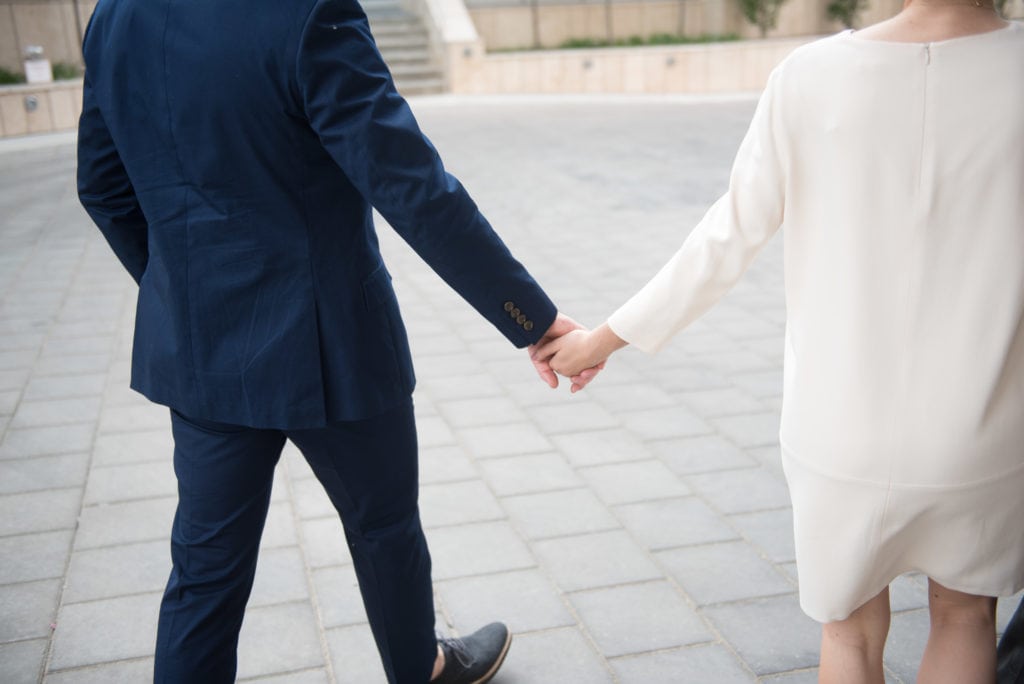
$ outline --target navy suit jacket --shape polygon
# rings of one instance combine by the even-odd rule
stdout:
[[[154,401],[194,417],[255,427],[300,429],[376,415],[406,400],[415,385],[408,344],[388,271],[382,262],[371,214],[371,205],[448,284],[519,348],[537,341],[556,317],[555,307],[492,229],[459,182],[447,172],[397,90],[373,40],[363,11],[355,0],[99,0],[84,40],[85,86],[79,131],[78,188],[81,201],[139,287],[131,385]]]

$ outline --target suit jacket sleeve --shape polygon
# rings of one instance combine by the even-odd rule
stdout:
[[[453,288],[518,347],[536,342],[554,320],[556,308],[521,264],[514,259],[457,179],[446,172],[435,149],[421,132],[407,104],[396,91],[393,80],[371,36],[366,17],[355,0],[317,0],[300,36],[296,63],[297,91],[307,118],[326,149],[354,185],[411,247]]]
[[[762,248],[778,230],[783,222],[785,191],[785,157],[782,143],[778,68],[769,80],[745,137],[739,148],[731,173],[728,191],[710,209],[667,264],[637,293],[608,319],[608,325],[618,336],[641,350],[651,353],[658,351],[671,337],[707,311],[733,287]]]
[[[81,203],[101,231],[116,255],[138,284],[146,268],[148,256],[147,222],[142,212],[134,190],[96,101],[95,93],[87,71],[84,82],[83,97],[83,108],[79,123],[78,142],[78,192]]]

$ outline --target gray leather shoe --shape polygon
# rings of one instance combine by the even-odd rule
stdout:
[[[503,663],[511,643],[511,634],[504,623],[494,622],[461,639],[439,639],[438,643],[445,656],[445,667],[437,678],[433,680],[433,684],[482,684],[491,680]]]

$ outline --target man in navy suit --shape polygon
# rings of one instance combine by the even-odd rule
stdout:
[[[429,556],[418,514],[416,437],[411,398],[414,379],[407,338],[373,227],[372,205],[439,275],[518,348],[578,327],[557,309],[520,263],[515,260],[421,132],[374,45],[365,16],[355,0],[99,0],[84,41],[86,71],[79,139],[78,187],[82,203],[139,287],[132,365],[132,387],[171,410],[179,501],[172,529],[172,570],[160,610],[155,669],[157,682],[230,682],[235,676],[237,638],[254,575],[275,465],[287,438],[299,446],[341,516],[372,629],[389,682],[485,682],[493,676],[509,648],[509,631],[497,622],[462,640],[435,639]],[[556,385],[551,369],[540,367],[541,377]]]

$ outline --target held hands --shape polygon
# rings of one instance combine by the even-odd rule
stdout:
[[[538,350],[545,347],[555,340],[561,338],[572,331],[585,331],[584,327],[564,314],[558,313],[555,320],[542,338],[536,344],[528,346],[528,351],[535,369],[542,380],[552,388],[557,388],[559,383],[557,375],[548,362],[546,358],[542,358],[537,354]],[[569,377],[571,382],[571,393],[581,390],[593,379],[604,366],[603,362],[581,370],[577,373]]]
[[[571,392],[576,392],[586,386],[604,366],[607,359],[614,351],[626,345],[625,341],[620,338],[605,324],[593,331],[588,331],[570,319],[559,314],[560,322],[558,318],[541,341],[530,349],[531,358],[541,377],[552,387],[557,387],[556,372],[570,378],[572,382]]]

